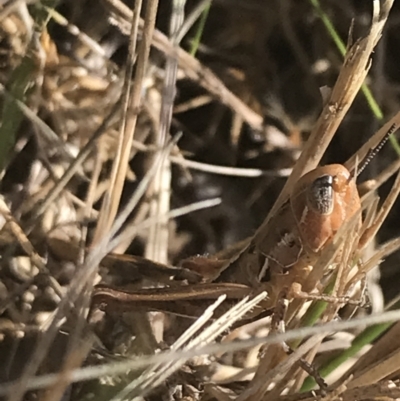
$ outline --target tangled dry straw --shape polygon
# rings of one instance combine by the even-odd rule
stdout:
[[[398,319],[396,286],[379,282],[379,264],[397,251],[400,244],[395,204],[400,188],[399,162],[389,145],[370,163],[370,180],[358,183],[362,209],[344,223],[314,261],[301,290],[307,296],[280,299],[277,288],[251,288],[254,253],[250,245],[284,222],[277,218],[302,176],[322,163],[342,163],[353,172],[372,148],[376,147],[391,128],[400,126],[399,101],[388,77],[397,80],[396,60],[377,44],[398,40],[391,32],[399,16],[391,0],[375,1],[368,11],[348,0],[340,7],[327,1],[325,12],[317,2],[271,1],[172,1],[70,0],[0,1],[0,80],[1,102],[0,150],[1,181],[0,354],[0,395],[9,400],[35,399],[174,400],[394,400],[400,398]],[[372,120],[359,88],[372,84],[388,116],[380,128]],[[322,23],[336,25],[349,39],[343,62],[331,42]],[[280,302],[288,302],[288,309],[278,317]],[[235,275],[225,282],[230,267],[238,265]],[[357,304],[366,297],[373,312]],[[268,265],[259,276],[268,277]],[[333,88],[319,91],[322,83]],[[395,278],[396,267],[387,267]],[[363,130],[370,139],[358,137]],[[355,15],[352,26],[347,14]]]

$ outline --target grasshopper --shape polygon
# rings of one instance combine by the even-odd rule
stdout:
[[[228,302],[234,302],[246,296],[264,291],[268,293],[267,299],[254,310],[249,318],[259,317],[263,313],[271,314],[283,292],[288,297],[313,298],[302,291],[303,287],[311,286],[308,281],[313,268],[318,259],[344,224],[353,220],[355,232],[361,228],[361,201],[355,181],[356,174],[339,163],[316,168],[303,176],[295,185],[289,197],[275,215],[265,224],[260,227],[253,237],[240,244],[239,250],[228,251],[209,258],[199,256],[187,259],[182,262],[183,268],[199,274],[202,282],[185,285],[153,289],[143,289],[132,292],[101,285],[95,288],[92,299],[92,306],[108,311],[155,310],[173,313],[178,315],[196,317],[204,310],[207,304],[218,298],[221,294],[225,294]],[[393,126],[377,147],[371,150],[359,171],[363,170],[370,160],[380,149],[397,127]],[[330,297],[319,295],[320,299],[327,299]],[[150,268],[152,261],[147,261]]]
[[[226,297],[225,306],[229,308],[244,297],[266,291],[268,296],[237,325],[272,314],[271,332],[282,331],[306,299],[319,299],[339,304],[352,303],[349,297],[333,297],[309,292],[322,282],[323,275],[332,276],[336,269],[327,269],[324,263],[322,269],[313,271],[338,235],[351,223],[350,232],[359,233],[363,225],[361,213],[362,206],[355,179],[388,139],[395,129],[394,124],[378,146],[371,150],[358,171],[350,172],[344,165],[336,164],[319,167],[302,176],[292,189],[289,197],[272,217],[258,229],[254,236],[212,258],[198,256],[186,259],[182,263],[182,272],[191,272],[192,276],[183,273],[180,277],[186,277],[187,285],[142,289],[134,291],[126,291],[102,285],[95,287],[92,299],[92,312],[96,307],[112,314],[133,311],[161,311],[187,317],[199,317],[207,306],[224,293]],[[287,343],[281,343],[276,348],[261,348],[259,368],[254,379],[263,381],[260,377],[293,350]],[[304,359],[299,359],[299,366],[317,381],[322,395],[328,387],[315,368]],[[333,268],[341,262],[345,243],[341,242],[333,259]],[[137,264],[152,266],[152,262],[135,257]],[[168,269],[155,264],[155,268],[165,276]],[[292,302],[290,310],[288,300],[298,298],[298,303]],[[171,269],[171,276],[178,277],[176,270]],[[196,282],[196,273],[201,278],[201,282]],[[362,247],[362,237],[357,243]]]

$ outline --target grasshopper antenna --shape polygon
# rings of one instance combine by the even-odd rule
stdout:
[[[354,171],[352,175],[358,177],[365,169],[371,161],[380,151],[389,139],[392,134],[397,130],[398,126],[394,123],[389,129],[386,134],[378,144],[378,145],[373,148],[370,149],[362,162],[362,164]]]

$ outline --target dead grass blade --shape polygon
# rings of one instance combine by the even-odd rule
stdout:
[[[71,304],[74,304],[78,296],[89,297],[91,293],[87,290],[93,285],[93,279],[97,269],[101,261],[108,252],[105,251],[110,240],[120,228],[142,195],[149,182],[157,169],[161,160],[169,153],[174,145],[173,141],[164,151],[155,162],[145,178],[141,181],[142,191],[138,190],[135,196],[132,197],[131,201],[118,217],[108,234],[103,237],[100,243],[92,247],[85,261],[72,281],[69,289],[60,302],[57,310],[54,314],[48,328],[40,339],[30,361],[26,366],[16,385],[17,390],[13,392],[10,401],[18,401],[27,387],[30,379],[35,373],[47,352],[58,331],[60,321],[65,317]]]
[[[223,104],[228,106],[243,118],[253,129],[260,130],[262,127],[262,117],[256,113],[251,109],[229,90],[215,74],[209,69],[203,65],[195,58],[181,48],[176,53],[174,48],[166,36],[157,30],[154,32],[153,43],[154,47],[163,52],[168,56],[177,58],[179,62],[179,66],[184,72],[187,77],[197,83],[212,94],[218,100]],[[119,0],[104,0],[109,6],[112,11],[122,19],[121,27],[130,25],[131,17],[131,10]]]
[[[353,44],[349,44],[343,65],[334,87],[326,104],[296,164],[279,197],[271,210],[264,223],[265,225],[269,218],[274,214],[287,198],[294,183],[304,174],[317,166],[333,137],[338,127],[344,118],[367,75],[371,64],[370,59],[373,50],[380,38],[390,10],[394,1],[390,0],[383,2],[381,9],[379,2],[374,2],[373,20],[369,33],[365,38],[358,40]]]
[[[125,86],[126,90],[122,102],[125,110],[120,129],[118,152],[113,164],[110,186],[104,196],[95,234],[92,244],[96,244],[111,227],[117,213],[124,182],[126,177],[131,150],[132,142],[134,136],[142,94],[142,86],[146,71],[150,51],[151,41],[154,30],[158,1],[149,1],[146,7],[146,12],[145,23],[143,31],[143,37],[138,49],[137,64],[133,84],[132,93],[130,93],[130,79],[133,67],[141,6],[142,0],[137,0],[135,4],[135,13],[132,13],[132,24],[130,40],[130,48],[125,79]]]
[[[385,200],[379,211],[379,212],[374,221],[373,224],[364,231],[360,240],[360,250],[368,244],[376,235],[381,226],[385,220],[390,211],[400,192],[400,172],[399,172],[396,179],[394,184],[389,194]]]
[[[58,296],[63,297],[63,291],[59,284],[50,273],[43,258],[39,255],[19,224],[13,217],[9,209],[2,198],[0,198],[0,213],[7,223],[3,226],[1,230],[4,233],[8,228],[19,244],[31,259],[34,265],[38,268],[41,273],[45,275],[51,286]]]
[[[315,335],[306,341],[293,353],[272,369],[263,369],[263,365],[261,363],[256,374],[249,388],[242,393],[236,400],[239,401],[254,401],[261,400],[265,397],[268,397],[267,392],[270,386],[274,383],[280,383],[282,379],[284,379],[287,373],[293,366],[297,362],[310,350],[316,345],[320,343],[325,335]],[[287,383],[282,383],[283,388]],[[269,358],[264,358],[265,362]],[[271,393],[275,393],[273,389]],[[275,397],[278,394],[274,394]]]
[[[222,333],[257,305],[266,295],[266,293],[262,293],[250,301],[246,297],[203,331],[185,346],[184,345],[189,335],[199,328],[199,326],[205,324],[207,320],[211,318],[214,311],[224,300],[224,296],[220,297],[214,304],[205,311],[199,322],[194,323],[195,327],[188,330],[171,348],[172,353],[177,350],[181,349],[186,351],[210,344]],[[186,359],[182,359],[150,367],[139,379],[130,384],[116,396],[111,400],[114,401],[129,396],[130,399],[139,396],[145,396],[150,391],[159,385],[175,371],[185,364]]]
[[[241,177],[255,178],[264,176],[265,177],[288,177],[293,169],[287,168],[276,170],[270,170],[272,171],[264,170],[247,168],[233,167],[214,165],[198,162],[174,156],[171,156],[170,159],[173,163],[196,170],[206,172],[213,174],[225,175]]]
[[[396,322],[391,329],[385,334],[363,355],[357,361],[345,375],[344,377],[351,378],[349,388],[353,388],[361,386],[375,384],[388,377],[393,373],[399,370],[399,365],[395,362],[397,356],[397,362],[399,357],[400,343],[399,338],[400,324]]]
[[[117,114],[120,108],[120,101],[113,106],[113,107],[109,114],[105,118],[102,123],[79,153],[75,159],[56,183],[46,196],[37,206],[32,212],[32,216],[27,225],[28,227],[27,231],[29,232],[43,214],[60,194],[82,164],[89,156],[95,147],[96,143],[111,125]]]
[[[168,219],[164,217],[168,212],[170,208],[171,178],[171,165],[169,159],[165,159],[154,179],[148,192],[148,196],[150,199],[149,215],[157,219],[150,226],[145,252],[145,256],[158,262],[163,263],[168,263],[168,240],[169,236],[168,223]],[[176,84],[178,69],[178,60],[172,56],[167,56],[165,68],[165,74],[163,86],[159,122],[159,129],[155,141],[155,145],[161,147],[166,143],[169,134],[172,118],[173,108],[176,91]],[[184,19],[185,0],[174,0],[172,4],[172,11],[170,21],[169,34],[171,43],[176,53],[179,48],[179,42],[176,36],[183,23]]]
[[[71,375],[71,381],[79,381],[88,380],[106,375],[113,375],[123,373],[130,369],[138,369],[158,363],[171,362],[172,360],[183,358],[189,359],[198,355],[209,354],[224,352],[231,352],[249,348],[261,344],[270,344],[279,343],[283,341],[287,342],[299,338],[303,338],[317,334],[327,334],[344,330],[350,330],[362,326],[396,321],[400,319],[400,311],[392,311],[379,314],[353,319],[349,321],[337,322],[332,322],[317,326],[301,328],[277,335],[243,340],[227,343],[213,344],[187,352],[170,351],[151,356],[141,357],[127,361],[83,368],[74,371]],[[38,377],[32,378],[27,385],[26,390],[44,388],[54,383],[58,375],[51,374]],[[0,386],[0,395],[9,394],[15,387],[15,385],[4,384]]]

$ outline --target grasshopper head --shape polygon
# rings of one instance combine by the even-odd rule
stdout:
[[[292,209],[304,247],[309,249],[314,252],[318,252],[336,233],[343,223],[347,221],[356,213],[361,209],[361,203],[355,181],[348,170],[343,166],[338,164],[334,164],[317,168],[304,175],[295,186],[290,199]]]

